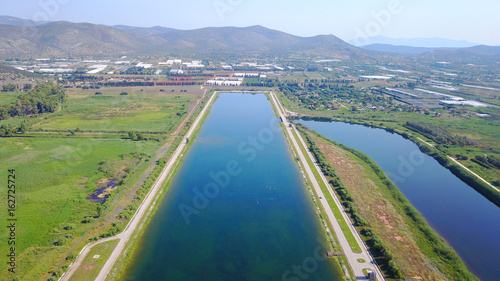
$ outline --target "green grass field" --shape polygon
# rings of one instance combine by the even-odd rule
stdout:
[[[18,96],[22,94],[22,92],[0,92],[0,105],[3,105],[10,104],[16,101]]]
[[[82,223],[86,218],[93,221],[96,214],[96,204],[85,199],[95,188],[93,183],[107,176],[98,170],[99,162],[121,159],[120,155],[134,153],[138,155],[150,155],[159,144],[154,141],[135,142],[129,140],[111,139],[46,138],[6,138],[0,139],[0,170],[3,178],[7,178],[7,169],[16,169],[16,212],[17,224],[16,249],[18,256],[18,269],[27,280],[37,280],[41,273],[49,270],[56,260],[61,259],[60,255],[66,252],[89,227],[89,223]],[[0,228],[0,236],[5,238],[8,234],[6,228]],[[7,252],[7,243],[1,243],[0,248],[1,253]],[[3,270],[0,276],[4,276],[7,270]],[[6,201],[4,193],[1,200]],[[7,266],[2,262],[2,269]],[[125,165],[130,163],[121,163]]]
[[[97,96],[92,93],[80,93],[70,94],[61,111],[46,117],[41,123],[34,126],[33,129],[56,130],[69,130],[79,128],[84,131],[126,131],[130,130],[148,132],[161,132],[165,133],[172,132],[183,120],[191,102],[196,98],[190,95],[178,95],[166,92],[155,94],[131,93],[128,95],[122,96],[116,93]]]
[[[79,281],[87,281],[94,280],[98,276],[99,272],[118,243],[118,240],[113,240],[107,242],[95,245],[87,255],[78,269],[72,276],[72,280]]]

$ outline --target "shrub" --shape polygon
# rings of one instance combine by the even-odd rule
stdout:
[[[365,236],[373,236],[374,234],[372,229],[370,228],[363,228],[365,229],[361,230],[361,234]]]
[[[76,253],[70,253],[66,258],[66,260],[72,261],[75,260],[75,259],[77,255]]]

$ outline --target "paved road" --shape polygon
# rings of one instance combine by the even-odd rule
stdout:
[[[310,152],[308,151],[304,141],[295,127],[290,127],[283,113],[283,109],[277,100],[273,92],[270,93],[272,99],[285,126],[290,139],[304,167],[305,171],[310,179],[311,183],[317,194],[321,199],[319,200],[323,207],[331,224],[339,242],[355,275],[354,279],[359,280],[367,280],[363,272],[363,269],[370,269],[375,272],[376,272],[378,280],[385,280],[379,268],[375,263],[374,259],[369,253],[362,239],[344,210],[340,202],[330,187],[328,190],[334,199],[337,206],[340,210],[351,231],[356,239],[361,248],[362,254],[354,253],[349,245],[345,236],[318,183],[306,159],[308,157],[313,160],[314,159]],[[294,130],[298,136],[301,143],[306,149],[307,155],[303,154],[295,138],[293,137],[292,130]],[[327,179],[323,175],[319,167],[316,164],[315,167],[320,175],[321,175],[325,185],[329,186]],[[363,263],[358,262],[358,258],[367,261]]]
[[[141,222],[144,215],[154,206],[151,206],[155,199],[158,192],[167,178],[175,166],[177,161],[187,144],[184,140],[176,150],[146,196],[136,212],[123,232],[115,236],[97,241],[86,245],[68,271],[60,280],[64,281],[69,280],[92,247],[99,243],[102,243],[111,240],[120,239],[117,245],[101,270],[95,281],[104,281],[123,251],[127,242],[133,233],[137,228]],[[194,122],[185,136],[185,139],[190,138],[211,103],[216,95],[215,92]]]

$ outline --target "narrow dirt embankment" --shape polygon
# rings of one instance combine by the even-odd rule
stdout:
[[[361,164],[363,163],[353,155],[317,137],[310,135],[326,157],[328,162],[333,166],[337,174],[342,180],[354,199],[357,209],[361,216],[367,220],[374,231],[383,241],[389,248],[396,258],[398,265],[404,276],[409,276],[416,280],[446,280],[439,271],[436,270],[434,266],[430,265],[425,256],[420,250],[417,244],[412,238],[412,234],[404,218],[390,200],[386,199],[389,195],[383,189],[383,184],[370,167]]]

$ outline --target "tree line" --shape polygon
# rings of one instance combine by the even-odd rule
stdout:
[[[19,90],[20,87],[11,83],[7,84],[2,86],[2,92],[14,92],[18,90]],[[22,90],[27,91],[32,89],[32,84],[28,83],[27,83],[23,86]]]
[[[4,120],[11,117],[22,116],[27,116],[37,114],[55,112],[59,104],[63,102],[66,96],[64,90],[57,86],[51,83],[42,83],[44,84],[39,84],[34,88],[28,91],[28,93],[18,97],[18,100],[11,104],[0,106],[0,120]]]
[[[475,141],[465,136],[461,136],[455,135],[443,128],[430,123],[414,122],[406,121],[406,127],[431,136],[437,142],[442,144],[457,145],[462,147],[468,145],[475,145],[476,143]]]

